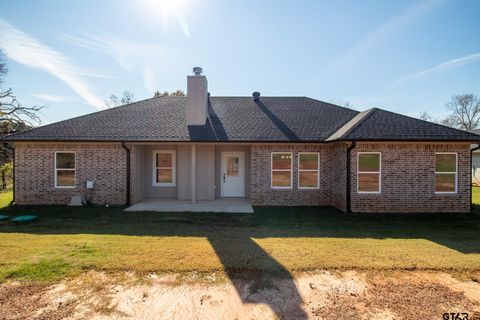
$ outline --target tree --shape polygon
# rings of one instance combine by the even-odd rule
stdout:
[[[0,50],[0,136],[2,136],[16,132],[25,130],[41,123],[38,113],[45,106],[25,106],[20,103],[11,88],[6,89],[2,88],[8,69],[2,53]],[[11,160],[12,158],[11,150],[2,144],[0,146],[0,171],[2,180],[1,187],[4,188],[7,186],[6,177],[12,170]]]
[[[426,121],[432,122],[436,122],[430,114],[425,111],[422,111],[419,115],[419,119]]]
[[[20,103],[11,88],[6,89],[0,88],[0,136],[27,129],[28,128],[41,123],[38,113],[45,106],[25,106]],[[7,68],[1,53],[0,51],[0,84],[4,83],[5,76],[7,73]]]
[[[135,102],[134,94],[132,92],[128,91],[124,91],[122,97],[118,97],[115,93],[110,95],[110,99],[107,101],[105,101],[107,108],[111,108],[120,106],[134,102]]]
[[[176,90],[170,93],[168,91],[164,91],[163,93],[158,90],[155,91],[153,97],[170,96],[186,96],[183,90],[179,89]]]
[[[446,105],[447,109],[451,112],[450,116],[448,118],[448,122],[452,124],[452,126],[461,129],[469,131],[475,128],[479,125],[480,119],[480,98],[473,94],[464,94],[462,95],[456,95],[452,97],[450,101]]]

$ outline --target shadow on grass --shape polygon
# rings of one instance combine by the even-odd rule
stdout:
[[[232,280],[242,278],[249,282],[248,288],[238,282],[232,281],[244,303],[267,303],[280,319],[285,316],[285,301],[289,301],[288,314],[294,319],[305,319],[306,315],[301,308],[303,301],[295,285],[293,277],[287,269],[256,243],[253,239],[272,238],[321,238],[426,239],[463,253],[480,253],[480,206],[476,206],[471,214],[346,214],[331,208],[305,207],[288,208],[284,207],[257,207],[254,214],[184,213],[123,212],[122,208],[45,206],[5,208],[0,213],[12,216],[23,214],[35,214],[39,216],[39,221],[29,225],[0,225],[0,233],[17,232],[35,234],[85,234],[153,236],[204,237],[208,239],[221,262],[227,275]],[[278,289],[277,301],[262,301],[260,297],[248,291],[253,288],[257,291],[274,286],[271,276],[283,279],[294,292],[285,293]]]

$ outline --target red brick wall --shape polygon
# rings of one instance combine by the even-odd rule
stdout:
[[[470,144],[410,143],[359,143],[352,151],[351,164],[352,168],[351,177],[351,204],[353,212],[470,212]],[[381,194],[357,194],[357,153],[362,151],[369,151],[382,152]],[[458,152],[458,192],[454,194],[435,194],[435,152]]]
[[[320,206],[332,205],[331,194],[332,196],[332,156],[333,148],[331,144],[317,145],[253,145],[251,149],[251,178],[250,199],[253,205],[322,205]],[[306,190],[298,189],[298,152],[320,152],[320,188],[317,190]],[[293,189],[271,189],[271,152],[283,152],[292,152],[293,160]]]
[[[126,163],[126,154],[121,144],[81,143],[15,143],[15,200],[17,204],[68,204],[72,195],[85,195],[95,204],[107,204],[124,205],[126,200],[126,183],[125,179]],[[54,171],[55,151],[76,151],[76,188],[68,189],[54,188]],[[95,180],[95,186],[94,190],[85,190],[85,180]]]

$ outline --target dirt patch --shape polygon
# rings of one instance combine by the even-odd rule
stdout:
[[[299,274],[295,278],[273,277],[263,274],[259,277],[235,279],[231,280],[220,275],[206,279],[204,275],[181,276],[172,274],[159,276],[137,277],[132,274],[112,275],[95,272],[90,272],[74,279],[50,286],[15,282],[0,285],[0,319],[182,319],[375,319],[441,319],[444,312],[467,312],[471,315],[480,309],[476,294],[480,291],[480,283],[468,280],[462,280],[443,273],[399,272],[386,274],[378,273],[374,274],[351,272],[334,273],[326,271]]]
[[[55,302],[52,296],[47,294],[51,287],[43,284],[26,283],[16,282],[12,282],[0,285],[0,320],[34,319],[37,320],[49,319],[53,320],[60,319],[64,319],[70,315],[74,309],[74,304]],[[50,307],[55,304],[54,308]]]

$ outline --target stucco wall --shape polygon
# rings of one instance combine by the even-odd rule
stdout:
[[[17,204],[66,204],[70,203],[71,196],[76,195],[86,196],[94,204],[110,204],[123,205],[126,201],[126,152],[119,143],[15,143],[15,200]],[[76,188],[54,188],[55,151],[76,151]],[[95,180],[95,186],[94,190],[85,190],[85,180]]]
[[[351,179],[352,211],[358,212],[470,212],[470,144],[410,143],[358,143],[352,153],[351,164],[352,168]],[[382,158],[381,194],[357,194],[357,153],[362,151],[372,151],[381,152]],[[458,152],[458,192],[453,194],[435,194],[435,152]]]

